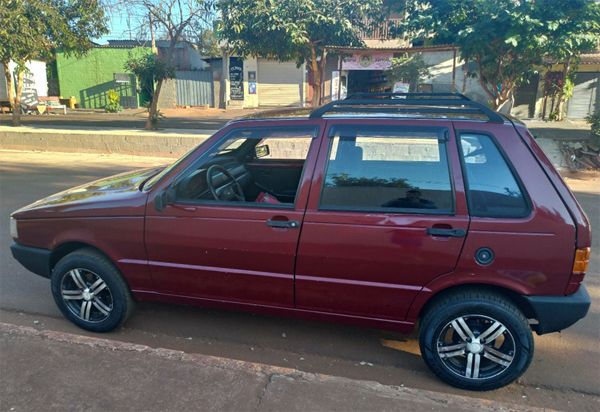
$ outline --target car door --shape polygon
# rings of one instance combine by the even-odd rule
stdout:
[[[318,149],[319,122],[286,121],[285,125],[260,122],[249,122],[232,126],[223,133],[221,137],[207,144],[208,148],[168,185],[163,185],[162,192],[176,184],[176,199],[161,210],[157,210],[150,199],[147,210],[146,229],[146,245],[152,277],[157,289],[162,293],[207,299],[242,302],[265,305],[293,306],[293,275],[298,240],[308,195],[310,181]],[[246,163],[257,162],[257,147],[261,148],[260,153],[285,159],[287,153],[294,157],[294,163],[302,159],[303,172],[295,182],[295,192],[287,204],[285,199],[278,201],[274,194],[265,195],[253,182]],[[226,168],[244,187],[244,201],[233,199],[223,200],[211,199],[202,185],[209,166],[215,164]],[[215,181],[221,181],[228,176],[217,170]],[[227,186],[221,186],[216,192],[231,194]],[[200,176],[198,183],[194,180],[196,176]]]
[[[449,121],[436,121],[432,127],[424,127],[415,121],[385,120],[330,120],[322,144],[300,240],[296,272],[296,302],[298,308],[339,313],[363,317],[402,320],[415,296],[431,279],[452,271],[456,265],[469,223],[454,133]]]

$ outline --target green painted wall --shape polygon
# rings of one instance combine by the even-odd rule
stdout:
[[[126,73],[124,66],[132,49],[118,48],[92,48],[87,54],[82,57],[71,56],[67,58],[61,51],[56,54],[56,63],[58,75],[59,89],[61,98],[75,97],[80,107],[89,108],[103,108],[106,104],[106,94],[109,89],[116,89],[122,97],[122,102],[128,100],[133,96],[138,105],[142,104],[135,90],[135,82],[128,85],[119,85],[114,82],[114,73]],[[150,52],[150,48],[140,48],[142,52]],[[133,74],[130,79],[135,80]]]

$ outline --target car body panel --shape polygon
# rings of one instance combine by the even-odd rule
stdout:
[[[168,205],[164,210],[158,211],[150,205],[147,212],[145,241],[148,255],[148,261],[154,283],[161,292],[217,300],[225,300],[294,307],[294,276],[295,256],[315,159],[319,148],[319,138],[315,137],[309,151],[303,178],[300,181],[296,205],[292,208],[283,208],[258,203],[241,205],[200,203]],[[267,225],[268,219],[296,221],[299,225],[295,228],[275,228]],[[249,127],[244,123],[236,123],[225,128],[215,141],[235,130]],[[303,125],[319,126],[321,122],[302,122]]]

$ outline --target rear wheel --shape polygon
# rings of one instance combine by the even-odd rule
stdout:
[[[53,270],[51,278],[51,286],[54,299],[62,313],[75,324],[84,329],[96,332],[108,332],[120,326],[127,318],[133,307],[133,302],[128,288],[120,273],[108,259],[92,249],[82,249],[71,253],[60,260]]]
[[[427,312],[421,321],[420,344],[422,356],[426,363],[435,374],[449,384],[460,388],[474,390],[491,390],[507,385],[523,374],[528,367],[533,357],[534,345],[532,334],[526,319],[516,306],[501,296],[485,291],[466,291],[453,294],[434,304]]]

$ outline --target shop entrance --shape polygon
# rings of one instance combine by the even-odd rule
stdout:
[[[348,95],[356,93],[374,93],[389,92],[392,88],[388,83],[385,75],[385,71],[381,70],[347,70],[347,91]]]

